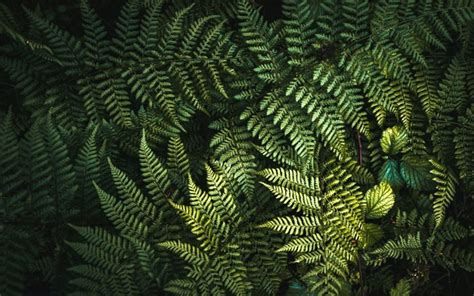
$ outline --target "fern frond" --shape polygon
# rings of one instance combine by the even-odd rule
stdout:
[[[111,174],[113,179],[119,195],[124,205],[130,213],[136,212],[140,213],[139,217],[142,219],[142,223],[146,224],[150,223],[156,219],[158,209],[151,203],[147,200],[141,191],[131,179],[127,177],[125,173],[113,165],[110,159],[108,161],[110,166]]]
[[[57,26],[47,20],[42,18],[33,12],[26,8],[24,9],[33,26],[37,28],[43,32],[44,36],[47,41],[50,48],[54,55],[54,60],[62,66],[66,67],[67,71],[66,73],[74,73],[77,69],[83,65],[83,56],[84,54],[81,42],[78,40],[68,32],[61,29]]]
[[[116,228],[120,230],[124,235],[129,235],[135,237],[142,238],[146,238],[148,234],[148,227],[144,224],[134,215],[129,212],[126,206],[104,191],[94,182],[101,204],[102,208],[107,217],[109,218]]]
[[[148,4],[150,5],[145,6],[145,14],[142,22],[141,23],[140,32],[137,41],[134,45],[137,52],[141,52],[144,56],[148,56],[152,55],[152,51],[156,49],[159,43],[160,32],[159,27],[162,23],[162,19],[159,17],[161,13],[164,4],[164,0],[151,1],[153,2]]]
[[[294,93],[296,102],[299,102],[301,107],[310,117],[311,122],[313,122],[324,143],[337,155],[342,158],[347,153],[347,149],[345,139],[345,133],[342,114],[336,112],[337,106],[336,108],[337,103],[333,97],[320,93],[313,87],[303,79],[295,79],[288,87],[286,91],[286,95],[291,95]],[[285,134],[290,133],[285,130]],[[311,151],[311,148],[306,148],[310,151]],[[299,84],[303,84],[297,88]],[[303,158],[306,155],[302,154]],[[288,113],[292,111],[285,111]],[[293,129],[295,127],[290,125]]]
[[[314,27],[310,3],[307,0],[301,1],[288,0],[283,2],[283,13],[285,16],[284,25],[285,38],[287,45],[287,49],[291,59],[289,62],[291,65],[304,66],[307,62],[308,57],[311,52],[311,46],[315,39],[316,30]]]
[[[401,236],[394,240],[391,240],[385,243],[382,247],[378,248],[370,253],[380,256],[382,261],[388,259],[386,258],[404,259],[419,263],[426,263],[428,260],[424,254],[422,250],[422,245],[420,233],[410,234],[406,236]]]
[[[314,148],[315,139],[311,130],[310,131],[311,122],[306,114],[295,104],[290,103],[288,99],[282,98],[283,94],[282,90],[278,88],[268,93],[260,103],[260,110],[265,111],[267,116],[271,114],[274,125],[278,125],[280,129],[289,139],[291,144],[300,157],[304,159],[310,156]],[[330,125],[326,124],[322,130],[322,134],[329,136],[322,139],[335,142],[341,139],[340,130],[336,130]],[[318,118],[313,114],[313,121]],[[323,110],[320,107],[318,111]],[[337,142],[343,145],[345,143]],[[328,119],[326,116],[324,119]]]
[[[14,216],[23,210],[22,208],[24,193],[21,189],[25,186],[22,176],[22,169],[20,149],[20,142],[14,129],[12,112],[10,111],[3,120],[0,126],[0,166],[1,186],[0,193],[3,197],[3,208],[1,212],[2,217],[6,220],[8,216]]]
[[[129,238],[133,245],[138,259],[139,265],[144,272],[151,278],[155,278],[154,272],[154,268],[158,260],[157,260],[155,252],[151,245],[145,242],[138,240],[134,238]]]
[[[318,227],[320,227],[321,223],[316,216],[302,217],[296,217],[291,216],[287,217],[277,217],[272,220],[258,226],[265,228],[269,228],[276,231],[286,233],[290,235],[309,235],[315,233]]]
[[[409,282],[407,280],[403,279],[402,278],[390,292],[390,296],[409,296],[411,291]]]
[[[437,77],[435,69],[419,66],[415,68],[415,82],[416,92],[421,101],[424,111],[430,120],[435,116],[440,107],[441,103],[440,98],[437,91],[436,80]]]
[[[240,22],[240,31],[245,40],[250,51],[255,54],[260,64],[255,67],[254,70],[259,78],[267,82],[277,82],[281,79],[282,75],[285,71],[283,70],[284,60],[282,55],[275,50],[275,47],[278,40],[278,34],[274,30],[274,28],[263,19],[258,10],[252,8],[248,0],[240,0],[238,4],[238,18]]]
[[[168,172],[164,166],[147,144],[146,136],[144,132],[141,139],[139,154],[141,171],[147,188],[149,193],[154,201],[161,206],[163,203],[166,204],[166,199],[170,197],[168,192],[171,188],[171,182],[169,179]]]
[[[291,166],[296,166],[295,162],[292,158],[292,153],[283,133],[277,128],[273,124],[270,118],[266,117],[263,112],[259,112],[255,106],[250,106],[240,116],[240,120],[246,120],[247,124],[247,130],[252,133],[253,138],[258,138],[263,146],[257,146],[256,150],[267,157],[273,159],[277,162],[285,163]]]
[[[178,241],[169,241],[158,244],[160,246],[166,248],[176,253],[186,261],[193,265],[203,266],[209,263],[209,258],[207,254],[203,252],[198,248],[192,245]]]
[[[191,5],[187,7],[176,12],[171,22],[167,25],[166,30],[164,36],[161,40],[158,51],[161,55],[167,57],[171,57],[175,55],[174,51],[177,46],[181,32],[182,26],[186,16],[190,12],[194,5]]]
[[[303,175],[299,171],[295,170],[290,170],[279,168],[273,169],[265,169],[259,172],[260,174],[271,182],[279,184],[289,189],[293,189],[302,193],[310,194],[317,193],[321,191],[319,178]]]
[[[119,15],[116,25],[115,34],[116,37],[112,39],[112,46],[110,49],[113,54],[117,57],[117,61],[121,63],[133,58],[133,53],[134,45],[139,35],[140,28],[140,24],[138,16],[140,12],[140,6],[138,0],[127,0],[125,4],[122,8]]]
[[[255,180],[255,157],[251,152],[253,147],[248,141],[250,135],[244,127],[231,125],[220,128],[216,124],[211,125],[211,128],[218,128],[219,131],[211,140],[210,146],[214,148],[214,154],[223,165],[226,171],[230,173],[232,177],[236,180],[245,194],[249,196],[253,193]]]
[[[436,225],[440,226],[444,219],[446,212],[447,208],[453,200],[455,195],[456,187],[458,181],[453,174],[446,167],[435,160],[429,160],[433,167],[430,172],[433,176],[433,180],[436,184],[437,191],[433,194],[433,209],[435,217]]]
[[[170,172],[175,180],[179,180],[179,183],[181,183],[183,188],[187,187],[185,175],[186,177],[190,172],[190,166],[188,156],[186,151],[184,145],[179,137],[173,137],[169,139],[168,150],[168,155],[167,159]]]
[[[469,96],[466,90],[465,83],[465,77],[467,73],[466,69],[466,65],[464,61],[459,57],[455,56],[452,60],[446,72],[445,78],[441,81],[440,86],[438,93],[442,103],[441,106],[443,112],[449,112],[453,110],[457,110],[458,112],[466,108]]]
[[[76,184],[76,177],[70,157],[69,158],[67,147],[60,135],[50,115],[47,120],[46,129],[47,127],[46,142],[46,150],[50,158],[49,159],[54,178],[51,178],[50,189],[50,195],[53,199],[55,204],[56,210],[65,213],[73,201],[73,197],[76,193],[78,187]]]
[[[347,80],[344,76],[336,73],[335,69],[330,65],[323,63],[321,63],[314,69],[313,80],[317,81],[321,86],[325,87],[326,91],[334,95],[337,99],[337,111],[342,114],[346,122],[349,123],[360,132],[370,138],[369,124],[366,112],[362,108],[363,104],[362,97],[358,88],[344,81]]]
[[[103,172],[101,168],[101,161],[96,141],[98,126],[94,126],[84,144],[80,149],[74,165],[75,175],[76,173],[78,187],[77,194],[81,203],[81,208],[83,212],[88,212],[91,216],[94,211],[97,211],[96,207],[99,207],[95,196],[96,192],[91,181],[95,180],[101,183],[103,176]]]
[[[318,198],[314,196],[309,195],[281,186],[274,186],[263,183],[261,184],[266,187],[274,194],[276,198],[293,209],[304,212],[309,212],[316,211],[321,208]]]
[[[456,128],[454,132],[455,151],[454,152],[456,160],[456,164],[460,171],[460,179],[464,181],[467,184],[468,188],[474,188],[474,132],[473,134],[474,127],[472,123],[474,122],[474,108],[472,107],[466,111],[465,115],[459,118],[459,121],[461,125]]]
[[[227,235],[229,231],[228,225],[224,223],[220,223],[220,228],[215,227],[211,224],[213,223],[207,215],[202,213],[194,208],[193,207],[181,205],[170,202],[172,206],[176,209],[185,222],[190,227],[192,232],[196,237],[198,241],[201,241],[201,247],[204,251],[211,252],[216,250],[219,242],[218,235]],[[219,233],[215,232],[219,230]]]
[[[128,97],[127,88],[125,81],[119,77],[111,77],[106,73],[102,73],[98,78],[101,82],[97,86],[100,90],[100,96],[104,101],[105,107],[110,116],[114,122],[121,126],[126,127],[131,127],[132,123],[130,106],[131,104]]]
[[[119,271],[121,268],[121,261],[127,257],[127,251],[129,246],[125,240],[118,236],[114,236],[99,228],[79,227],[73,227],[83,237],[87,240],[87,243],[81,243],[67,242],[67,244],[86,260],[92,264],[97,264],[98,267],[115,272]]]

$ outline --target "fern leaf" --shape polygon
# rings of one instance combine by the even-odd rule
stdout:
[[[397,284],[390,292],[390,296],[410,296],[411,292],[410,285],[408,281],[404,279],[401,279]]]
[[[431,159],[430,162],[433,168],[430,172],[433,177],[433,181],[435,182],[437,191],[433,195],[433,209],[435,217],[436,225],[438,228],[442,223],[446,213],[447,208],[453,200],[455,195],[456,187],[458,181],[453,174],[446,167],[435,160]]]
[[[276,231],[286,233],[290,235],[310,235],[316,232],[317,228],[320,227],[321,223],[316,216],[302,217],[294,217],[290,216],[288,217],[278,217],[274,219],[263,224],[259,225],[259,227],[268,228],[272,229]]]
[[[171,172],[176,180],[180,180],[179,181],[185,189],[187,187],[185,175],[186,177],[190,172],[190,166],[188,156],[186,151],[184,145],[179,137],[171,137],[168,146],[168,164]]]
[[[159,246],[166,248],[178,254],[183,259],[191,264],[196,265],[203,266],[209,262],[209,258],[208,255],[192,245],[178,241],[168,241],[159,244]]]
[[[146,137],[145,133],[143,133],[140,144],[140,148],[139,152],[141,172],[142,172],[145,183],[150,195],[151,195],[153,200],[159,204],[164,203],[166,199],[170,197],[168,193],[171,188],[171,183],[168,176],[168,172],[164,166],[149,147],[146,141]]]
[[[273,28],[263,19],[258,10],[252,8],[248,0],[239,0],[238,7],[238,16],[240,23],[240,31],[251,52],[255,53],[261,64],[256,66],[254,70],[260,79],[267,82],[278,82],[284,72],[282,66],[284,61],[282,55],[276,52],[274,48],[278,39],[278,35],[275,33]]]
[[[111,52],[117,57],[119,62],[124,62],[132,57],[134,45],[139,35],[139,29],[140,29],[138,16],[140,12],[140,6],[137,0],[127,0],[125,4],[121,10],[116,24],[116,28],[115,33],[116,37],[112,39],[112,43]]]
[[[67,67],[67,73],[77,71],[77,67],[83,66],[83,51],[81,42],[79,41],[68,32],[61,29],[57,26],[47,20],[40,17],[25,7],[25,11],[32,23],[32,25],[39,29],[44,33],[47,40],[57,62],[61,65]]]
[[[255,158],[253,154],[251,154],[252,146],[247,140],[250,136],[243,126],[230,126],[222,128],[212,139],[210,145],[215,149],[214,153],[219,160],[230,174],[238,183],[245,194],[249,196],[253,193],[255,180]]]
[[[435,70],[431,68],[426,69],[426,68],[420,66],[416,68],[415,76],[416,92],[420,99],[424,110],[429,119],[432,119],[440,108],[441,102],[438,94],[435,80],[437,76]]]

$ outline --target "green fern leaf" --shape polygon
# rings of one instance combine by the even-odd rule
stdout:
[[[186,261],[194,265],[203,266],[209,262],[209,258],[208,255],[192,245],[178,241],[169,241],[158,244],[161,246],[168,249],[176,253]]]
[[[404,279],[401,279],[397,284],[390,292],[390,296],[410,296],[411,292],[410,285],[408,281]]]
[[[435,160],[431,159],[430,162],[434,168],[429,172],[433,175],[433,180],[436,184],[437,191],[433,194],[433,209],[435,217],[436,225],[438,228],[443,221],[446,213],[447,208],[453,200],[455,195],[456,187],[458,181],[455,177],[446,167]]]

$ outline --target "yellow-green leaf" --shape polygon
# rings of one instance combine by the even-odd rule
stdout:
[[[365,195],[366,205],[367,203],[366,214],[366,218],[381,218],[391,209],[394,204],[395,200],[395,196],[392,189],[388,183],[383,182],[367,191]]]

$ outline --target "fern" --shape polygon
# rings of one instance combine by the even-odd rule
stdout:
[[[455,187],[457,183],[457,180],[453,174],[447,170],[447,168],[442,165],[434,160],[429,160],[433,167],[434,168],[430,171],[433,176],[433,180],[436,184],[437,191],[433,194],[433,208],[435,216],[436,223],[438,226],[442,223],[445,216],[446,210],[450,203],[453,201],[455,193]]]
[[[363,210],[365,203],[358,187],[351,180],[351,176],[339,166],[330,161],[326,164],[322,175],[317,179],[303,176],[298,172],[286,171],[282,169],[266,170],[261,173],[265,178],[283,185],[279,186],[264,184],[278,199],[292,208],[303,213],[303,216],[296,216],[278,217],[263,224],[259,227],[265,227],[291,235],[298,236],[277,251],[295,252],[297,262],[316,263],[315,267],[305,276],[311,283],[313,289],[327,293],[338,294],[341,288],[341,284],[347,279],[349,271],[349,263],[356,261],[358,256],[357,248],[352,242],[360,241],[364,244],[363,240],[369,238],[365,233]],[[367,216],[372,218],[383,216],[393,205],[393,194],[388,184],[383,184],[367,192],[366,200],[367,204]],[[321,183],[322,188],[317,184]]]
[[[460,126],[457,127],[454,132],[455,134],[454,143],[455,141],[455,153],[454,151],[457,166],[460,172],[460,177],[467,185],[467,189],[472,188],[474,177],[472,173],[473,161],[472,154],[474,150],[473,147],[473,139],[471,125],[473,115],[472,108],[466,110],[466,114],[460,118]]]
[[[277,52],[273,47],[278,43],[278,35],[274,28],[264,20],[257,10],[253,9],[248,0],[240,0],[238,8],[238,17],[240,21],[240,29],[242,36],[246,37],[246,42],[249,48],[249,50],[256,53],[259,65],[254,68],[254,72],[258,75],[258,77],[267,82],[278,82],[281,76],[284,71],[281,71],[285,60],[282,55]]]
[[[70,269],[72,273],[76,273],[79,277],[71,281],[71,285],[76,286],[75,293],[117,293],[120,295],[139,295],[139,288],[132,282],[133,270],[128,256],[130,252],[130,243],[119,237],[115,237],[108,233],[100,229],[75,227],[79,234],[87,240],[87,243],[67,243],[72,248],[88,262],[88,264],[75,266]]]
[[[419,97],[423,107],[424,111],[430,120],[435,116],[437,110],[439,110],[441,102],[437,90],[436,79],[438,75],[435,69],[431,68],[426,69],[422,66],[418,66],[415,71],[416,71],[415,76],[416,92]]]
[[[471,255],[461,248],[455,247],[451,242],[461,240],[471,235],[468,229],[450,217],[443,225],[438,225],[436,219],[436,214],[432,215],[425,214],[421,215],[414,210],[410,213],[404,212],[398,212],[395,223],[396,234],[398,238],[387,241],[386,244],[372,252],[377,258],[374,260],[370,260],[371,264],[379,265],[388,258],[403,258],[410,261],[418,263],[429,262],[442,266],[447,269],[451,269],[454,264],[459,264],[460,260],[466,260],[459,266],[467,270],[472,270],[472,262]]]
[[[397,285],[390,291],[390,295],[393,296],[409,296],[410,294],[410,285],[408,281],[403,279],[397,283]]]
[[[168,284],[167,291],[183,295],[194,294],[201,294],[224,295],[228,293],[235,295],[245,295],[252,291],[264,290],[268,293],[274,291],[274,287],[270,285],[255,288],[252,284],[250,276],[252,272],[244,261],[247,256],[253,256],[266,260],[258,252],[259,248],[255,244],[256,249],[251,245],[247,245],[246,240],[251,234],[252,229],[251,225],[245,226],[242,219],[243,215],[239,213],[240,209],[236,199],[232,194],[224,177],[214,172],[211,167],[206,166],[208,192],[203,191],[190,179],[188,183],[191,204],[189,206],[171,203],[189,227],[200,243],[199,247],[182,241],[169,241],[161,243],[160,246],[175,252],[191,266],[186,279],[180,279],[172,281]],[[274,271],[269,271],[270,280],[275,281],[277,276]],[[264,266],[254,266],[260,268]]]
[[[27,2],[23,8],[14,3],[0,4],[1,57],[0,160],[0,292],[10,296],[43,292],[44,285],[50,294],[95,295],[278,295],[282,294],[363,295],[462,294],[458,287],[469,287],[466,275],[474,270],[471,220],[473,189],[473,94],[474,7],[470,1],[395,1],[335,1],[283,0],[280,6],[263,1],[127,0],[120,6],[107,6],[82,0],[73,6],[47,1],[33,9]],[[457,274],[454,281],[446,281],[442,276],[447,273]],[[78,30],[72,28],[77,20],[82,23]]]
[[[210,146],[215,148],[215,155],[223,164],[232,175],[232,176],[240,185],[243,192],[247,195],[251,195],[254,187],[254,176],[255,168],[254,157],[251,153],[252,147],[248,141],[249,135],[243,127],[233,125],[232,122],[222,122],[221,128],[217,122],[210,126],[221,130],[216,134],[211,141]]]
[[[120,199],[114,197],[103,190],[94,182],[103,210],[108,218],[119,232],[119,235],[111,234],[102,228],[80,227],[73,227],[86,239],[86,243],[71,242],[67,243],[79,254],[84,258],[88,265],[77,265],[72,267],[71,271],[78,273],[79,277],[71,281],[71,285],[79,287],[85,291],[94,291],[102,288],[104,294],[122,293],[136,295],[143,293],[156,286],[163,287],[163,282],[167,277],[158,271],[163,268],[166,270],[168,262],[164,254],[155,248],[153,243],[175,238],[179,225],[164,227],[165,220],[168,224],[174,217],[166,201],[172,188],[167,169],[163,167],[147,144],[144,133],[140,148],[140,162],[146,186],[152,198],[147,197],[132,179],[119,169],[108,158],[108,163],[111,176]],[[98,274],[91,279],[87,271],[95,266],[99,267]],[[104,283],[114,286],[115,290],[110,291],[105,288]],[[138,280],[141,275],[146,276],[145,283]],[[114,248],[110,250],[109,241],[113,241]],[[110,254],[111,250],[117,250],[118,254]]]

